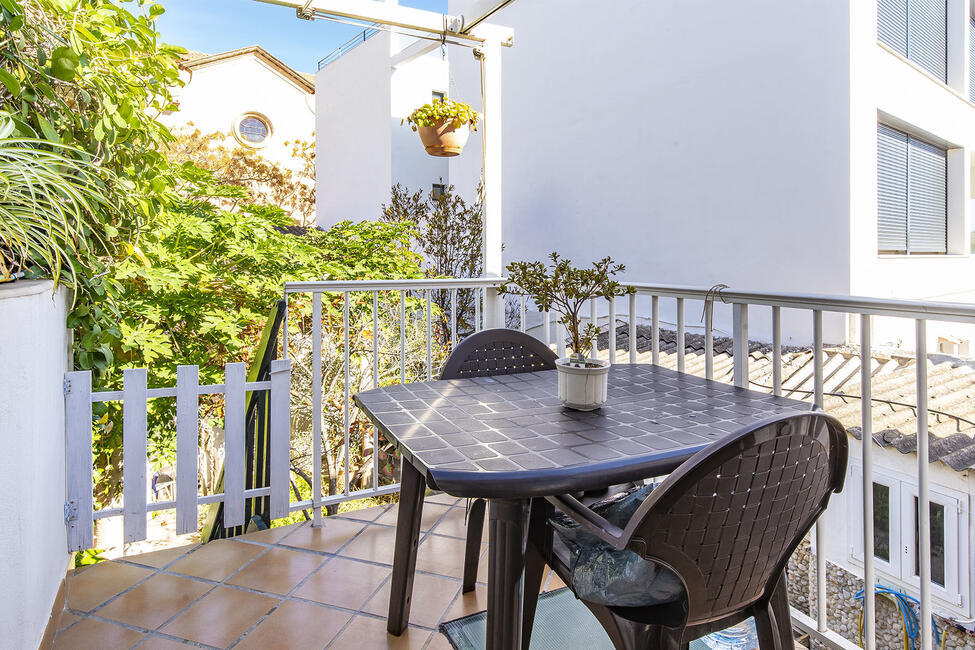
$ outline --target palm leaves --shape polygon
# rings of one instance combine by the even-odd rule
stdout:
[[[115,233],[111,221],[117,210],[103,176],[106,171],[97,169],[81,150],[40,139],[10,137],[15,126],[6,114],[0,114],[0,281],[10,280],[17,269],[30,268],[38,275],[47,276],[70,287],[78,287],[80,270],[87,267],[83,262],[85,258],[106,252],[108,239]]]

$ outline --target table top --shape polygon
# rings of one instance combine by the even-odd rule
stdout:
[[[430,486],[458,497],[525,498],[592,489],[667,474],[705,446],[732,433],[786,413],[809,412],[813,407],[807,403],[740,388],[647,364],[615,364],[609,371],[608,399],[602,408],[585,413],[563,407],[557,397],[557,370],[395,385],[358,393],[353,399],[374,424],[425,477]]]

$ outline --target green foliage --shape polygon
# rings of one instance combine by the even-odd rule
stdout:
[[[419,126],[435,126],[443,122],[450,121],[454,128],[459,128],[465,124],[469,125],[473,131],[477,130],[479,115],[469,104],[452,100],[446,97],[437,99],[416,109],[407,117],[403,119],[401,123],[409,123],[415,132]]]
[[[74,149],[34,138],[10,138],[15,126],[8,114],[0,113],[0,185],[3,195],[0,205],[0,281],[9,280],[29,264],[33,264],[33,272],[48,275],[58,282],[63,271],[67,274],[66,285],[76,286],[84,268],[79,268],[78,259],[106,254],[108,237],[114,230],[119,213],[97,169]]]
[[[413,246],[422,256],[427,277],[458,278],[479,277],[482,269],[482,209],[480,200],[470,205],[457,193],[453,185],[448,186],[443,193],[430,192],[425,194],[421,191],[412,193],[398,183],[391,190],[390,204],[382,206],[382,220],[391,223],[410,224],[413,237]],[[458,332],[463,334],[474,330],[476,292],[472,290],[458,290],[456,296],[456,315]],[[432,299],[438,308],[439,317],[436,326],[437,334],[440,340],[446,340],[450,331],[450,318],[453,308],[450,291],[433,291]],[[475,196],[480,197],[479,188]]]
[[[184,195],[142,239],[143,256],[126,258],[110,275],[119,288],[120,340],[112,349],[116,360],[104,378],[109,385],[117,385],[124,367],[149,367],[151,386],[174,386],[177,365],[200,365],[200,384],[223,383],[223,364],[234,361],[249,362],[260,336],[268,309],[280,296],[284,281],[419,277],[419,258],[409,250],[410,226],[375,222],[342,222],[326,231],[313,231],[301,237],[283,231],[294,222],[277,207],[243,205],[236,213],[219,209],[208,199],[246,192],[240,187],[220,184],[210,172],[186,163],[180,170],[185,180],[181,190]],[[96,466],[102,469],[103,498],[111,498],[121,466],[121,436],[118,413],[110,406],[97,413],[105,415],[96,444]],[[153,400],[150,404],[150,456],[157,463],[172,459],[174,449],[173,400]],[[297,327],[311,315],[309,300],[291,300],[289,318]],[[341,306],[329,300],[323,303],[324,315],[341,320]],[[220,415],[219,404],[204,405],[203,417]],[[91,331],[82,343],[83,352],[99,342]]]
[[[12,137],[40,151],[51,152],[70,160],[60,171],[74,178],[79,199],[87,206],[83,227],[76,220],[70,235],[59,220],[39,219],[21,239],[34,241],[32,249],[13,244],[6,228],[8,257],[16,257],[33,277],[53,277],[75,290],[76,300],[68,325],[76,328],[75,349],[77,366],[96,371],[96,385],[105,385],[106,373],[115,361],[111,351],[120,344],[116,302],[119,287],[105,272],[120,261],[132,257],[141,262],[140,232],[163,212],[174,198],[174,172],[159,149],[173,137],[156,119],[161,112],[175,108],[169,89],[179,85],[179,58],[184,49],[161,44],[154,25],[163,7],[140,0],[128,4],[134,11],[113,0],[0,0],[0,103],[16,125]],[[8,210],[18,206],[7,197],[0,200]],[[61,273],[68,256],[71,260],[70,273]],[[67,250],[62,241],[67,235],[72,241]]]
[[[541,261],[528,262],[524,261],[514,262],[507,266],[507,278],[498,289],[501,294],[517,294],[527,293],[533,300],[540,311],[556,311],[562,315],[559,320],[569,331],[572,350],[578,356],[591,348],[600,330],[591,322],[581,328],[581,314],[586,302],[597,297],[612,299],[632,292],[632,288],[627,287],[612,279],[616,274],[625,270],[625,265],[614,263],[610,256],[594,262],[591,268],[573,268],[571,261],[553,252],[549,257],[552,263],[547,266]]]

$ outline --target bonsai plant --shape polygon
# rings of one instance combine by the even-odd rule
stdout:
[[[528,294],[540,311],[555,311],[561,314],[558,322],[565,326],[569,334],[572,355],[556,362],[559,375],[559,396],[565,405],[578,410],[593,410],[606,401],[609,363],[586,356],[586,351],[592,349],[599,330],[594,323],[587,323],[583,326],[581,314],[586,302],[593,298],[601,297],[610,300],[629,293],[633,290],[612,279],[614,275],[626,269],[624,265],[615,263],[610,257],[594,262],[590,268],[578,268],[554,251],[550,256],[551,263],[547,266],[542,262],[513,262],[507,266],[508,277],[498,289],[501,294]]]
[[[479,115],[469,104],[454,101],[444,96],[416,109],[408,116],[402,120],[400,124],[408,122],[414,131],[418,132],[428,154],[440,157],[451,157],[461,153],[471,130],[476,131]]]

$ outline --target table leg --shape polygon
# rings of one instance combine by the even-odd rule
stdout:
[[[525,544],[525,517],[527,500],[491,499],[489,507],[489,563],[486,650],[514,650],[521,647],[522,637],[523,580]]]
[[[398,636],[408,627],[423,502],[426,484],[423,475],[408,462],[404,460],[402,464],[402,474],[396,531],[387,626],[387,631],[391,634]]]

